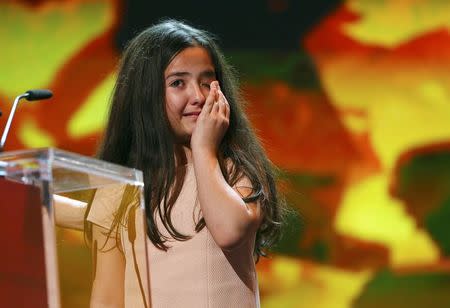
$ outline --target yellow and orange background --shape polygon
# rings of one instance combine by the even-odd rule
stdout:
[[[290,206],[300,213],[289,218],[284,237],[270,258],[262,258],[257,266],[263,307],[450,307],[450,2],[437,0],[347,0],[321,17],[298,42],[298,50],[287,52],[259,49],[224,49],[230,61],[241,73],[242,90],[248,101],[247,112],[258,132],[271,159],[282,171],[281,188]],[[36,103],[21,102],[5,150],[44,147],[55,147],[86,155],[93,155],[106,122],[108,103],[114,81],[120,51],[115,47],[114,40],[126,1],[103,0],[23,1],[0,1],[0,108],[3,112],[0,123],[3,128],[14,97],[32,88],[49,88],[55,93],[53,99]],[[271,8],[290,10],[289,1],[266,1]]]

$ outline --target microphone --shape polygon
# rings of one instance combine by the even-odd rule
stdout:
[[[16,97],[14,101],[13,105],[2,135],[0,142],[0,152],[2,152],[3,151],[6,140],[11,124],[13,118],[18,104],[21,99],[24,98],[29,101],[40,100],[51,98],[53,94],[50,90],[42,89],[37,89],[33,90],[30,90]]]
[[[24,93],[29,95],[25,97],[28,101],[41,100],[50,98],[54,95],[53,94],[50,90],[42,89],[38,89],[34,90],[30,90]]]

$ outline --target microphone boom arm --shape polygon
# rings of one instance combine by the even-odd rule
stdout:
[[[20,100],[21,99],[26,97],[29,95],[27,92],[16,97],[14,102],[10,113],[5,127],[0,141],[0,151],[3,150],[6,140],[12,121],[14,115],[18,104]]]

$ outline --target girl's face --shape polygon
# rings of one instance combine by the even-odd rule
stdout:
[[[167,116],[173,132],[176,137],[178,142],[185,143],[189,142],[191,136],[196,124],[197,119],[209,93],[210,87],[210,83],[216,79],[215,70],[210,56],[207,50],[201,47],[188,47],[176,55],[167,67],[164,73],[165,91],[165,103]]]

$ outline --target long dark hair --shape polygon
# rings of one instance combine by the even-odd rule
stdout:
[[[263,215],[263,220],[257,233],[254,254],[258,257],[264,255],[264,248],[271,246],[278,236],[282,215],[282,211],[277,193],[273,166],[267,158],[242,109],[244,102],[239,93],[235,76],[215,42],[212,35],[205,31],[197,29],[182,22],[170,19],[163,21],[146,29],[129,42],[121,59],[118,77],[114,89],[107,126],[98,155],[100,159],[138,169],[143,170],[145,187],[144,192],[148,231],[148,236],[155,246],[163,250],[169,249],[166,244],[167,238],[157,229],[155,221],[158,216],[169,233],[175,240],[188,240],[189,236],[178,232],[172,223],[171,212],[181,189],[186,171],[182,167],[183,155],[175,142],[165,110],[164,72],[171,60],[180,52],[186,48],[196,46],[205,48],[209,52],[215,68],[216,77],[230,106],[230,114],[229,127],[220,145],[219,162],[226,180],[232,186],[245,175],[253,185],[253,194],[242,199],[247,202],[259,201]],[[197,233],[206,226],[202,218],[196,225]]]

